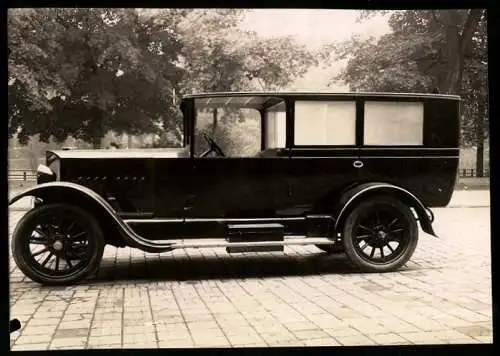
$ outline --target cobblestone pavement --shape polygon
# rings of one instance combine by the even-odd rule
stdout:
[[[86,348],[278,346],[472,343],[492,343],[492,316],[490,256],[490,212],[488,207],[436,209],[436,231],[442,236],[438,239],[421,233],[418,247],[410,263],[399,272],[383,274],[361,274],[350,268],[344,256],[328,256],[314,247],[287,247],[284,253],[251,253],[229,256],[224,249],[180,250],[163,254],[146,254],[137,250],[107,247],[101,267],[96,277],[78,286],[59,288],[42,287],[23,276],[10,257],[11,317],[21,320],[22,329],[10,335],[12,350],[78,349]],[[11,211],[11,231],[23,212]]]

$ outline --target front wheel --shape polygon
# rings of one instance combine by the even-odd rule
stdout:
[[[409,260],[415,251],[418,240],[418,227],[414,216],[409,207],[393,197],[378,196],[362,202],[355,207],[345,221],[343,236],[346,253],[351,262],[365,272],[388,272],[397,270]]]
[[[47,204],[31,210],[20,220],[12,236],[12,251],[15,262],[22,272],[33,281],[46,285],[67,285],[75,283],[87,277],[97,269],[101,261],[105,245],[102,232],[95,218],[84,210],[68,204]]]

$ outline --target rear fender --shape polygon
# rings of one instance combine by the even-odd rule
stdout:
[[[50,202],[58,201],[65,202],[67,201],[84,203],[88,209],[92,209],[92,214],[108,225],[115,225],[124,238],[127,245],[132,247],[136,247],[148,252],[159,252],[170,251],[171,249],[167,243],[161,244],[149,241],[138,235],[124,222],[110,204],[101,196],[94,191],[84,186],[78,184],[67,182],[51,182],[37,185],[36,187],[26,190],[9,200],[9,206],[16,202],[22,198],[29,196],[35,197],[37,201]]]
[[[397,198],[415,210],[418,217],[418,220],[423,231],[435,237],[437,237],[433,229],[432,224],[434,217],[432,211],[423,204],[416,196],[405,189],[388,183],[374,183],[364,183],[350,189],[343,194],[340,199],[339,210],[335,224],[335,231],[339,232],[350,212],[360,201],[370,197],[370,196],[380,194],[391,195]]]

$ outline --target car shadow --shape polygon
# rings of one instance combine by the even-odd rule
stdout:
[[[277,255],[278,254],[255,256],[242,255],[212,256],[167,257],[155,260],[150,259],[145,262],[134,262],[125,261],[111,264],[104,260],[96,276],[87,282],[93,283],[134,280],[135,281],[150,281],[154,280],[169,281],[183,281],[240,279],[265,278],[289,276],[302,276],[328,274],[356,274],[360,272],[350,264],[345,255],[331,255],[320,253],[301,256]]]

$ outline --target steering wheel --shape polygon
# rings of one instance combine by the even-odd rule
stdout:
[[[225,157],[225,155],[222,150],[217,144],[207,133],[203,132],[202,135],[205,140],[206,140],[210,147],[211,148],[207,151],[201,154],[200,157],[204,157],[210,153],[210,152],[214,151],[218,156]]]

